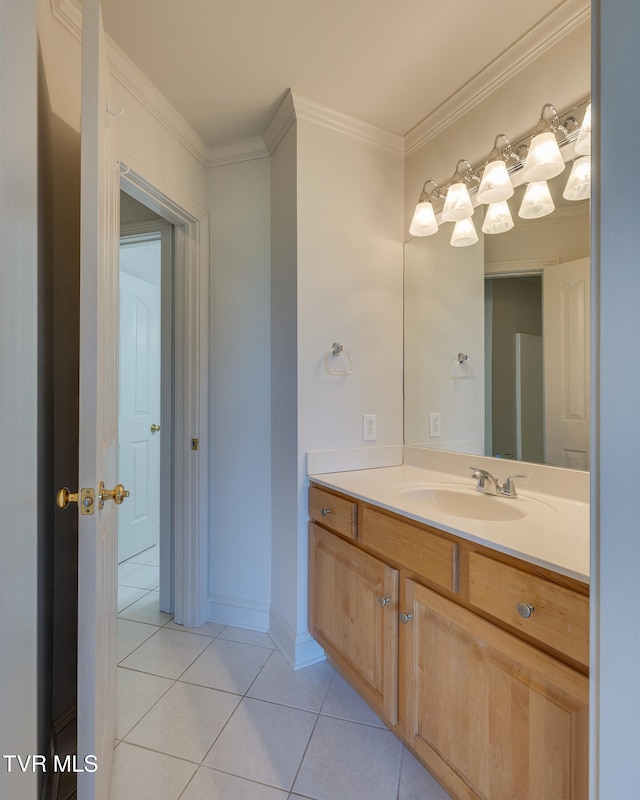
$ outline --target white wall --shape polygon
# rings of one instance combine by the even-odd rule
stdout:
[[[272,628],[280,646],[296,668],[322,655],[307,633],[308,515],[305,453],[311,450],[362,447],[362,414],[377,414],[377,446],[402,443],[402,234],[403,156],[400,148],[338,130],[327,120],[310,119],[296,104],[296,121],[273,154],[272,347],[272,380],[274,468]],[[335,341],[349,349],[353,362],[353,374],[345,377],[329,376],[324,369],[324,355]],[[297,474],[292,471],[292,456],[297,464]],[[291,187],[292,174],[295,178],[295,195]]]
[[[38,471],[38,383],[37,120],[37,72],[36,9],[34,0],[10,0],[0,5],[0,146],[0,230],[3,251],[0,284],[0,479],[5,500],[0,533],[0,717],[0,754],[38,754],[37,706],[38,550]],[[38,794],[38,774],[20,772],[16,765],[10,774],[4,757],[0,765],[0,796],[20,800],[33,800]]]
[[[211,265],[210,288],[210,418],[211,422],[210,465],[209,620],[268,630],[271,592],[271,419],[270,200],[271,163],[269,157],[209,169],[207,177]]]

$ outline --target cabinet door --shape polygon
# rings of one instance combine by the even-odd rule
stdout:
[[[392,725],[397,724],[398,604],[398,571],[311,522],[310,530],[309,628],[312,634],[324,648],[345,676],[375,710]]]
[[[401,647],[405,648],[407,734],[415,750],[456,797],[496,800],[586,800],[588,795],[588,680],[584,676],[461,607],[407,579],[405,601],[412,618],[401,629]]]

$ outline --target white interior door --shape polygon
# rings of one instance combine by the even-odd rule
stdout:
[[[544,333],[546,462],[553,465],[589,470],[589,433],[590,419],[589,396],[590,369],[589,352],[590,326],[590,258],[584,258],[545,268],[543,280],[543,317]]]
[[[160,438],[163,432],[160,425],[161,337],[161,239],[159,234],[154,237],[143,237],[120,241],[120,333],[119,478],[131,492],[131,501],[123,505],[119,513],[118,558],[119,563],[159,543],[160,511]]]
[[[82,66],[81,225],[79,487],[97,489],[93,515],[80,514],[78,554],[78,760],[80,765],[97,763],[97,769],[78,773],[78,800],[104,800],[108,798],[115,728],[116,622],[117,600],[117,506],[108,499],[100,510],[98,499],[100,481],[111,491],[117,484],[118,288],[119,207],[119,175],[116,157],[115,118],[107,112],[109,102],[113,110],[113,100],[110,96],[109,73],[99,0],[83,0]]]

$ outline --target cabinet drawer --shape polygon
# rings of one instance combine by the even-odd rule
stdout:
[[[471,604],[584,665],[588,665],[589,655],[589,599],[576,592],[476,553],[469,553],[469,599]],[[531,613],[528,617],[520,614],[519,607],[524,614]]]
[[[357,504],[346,499],[337,496],[312,485],[309,491],[309,513],[312,520],[319,522],[324,526],[351,539],[357,539]]]
[[[366,506],[363,515],[363,521],[360,541],[380,554],[405,567],[417,575],[443,588],[453,592],[458,592],[458,545],[454,542],[418,527],[377,512]]]

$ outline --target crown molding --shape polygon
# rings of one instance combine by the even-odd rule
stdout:
[[[268,157],[270,153],[262,136],[256,136],[210,146],[207,153],[205,167],[210,168]]]
[[[590,18],[590,3],[586,0],[567,0],[551,12],[538,24],[523,35],[504,52],[446,100],[405,136],[405,156],[410,156],[419,150],[525,68]]]
[[[296,114],[292,90],[288,89],[273,117],[263,134],[263,139],[269,154],[273,154],[291,126],[296,120]]]
[[[400,136],[326,106],[293,90],[289,89],[264,133],[264,140],[269,153],[273,153],[293,123],[299,119],[306,120],[351,137],[389,149],[400,154],[404,154],[404,138]]]
[[[343,113],[309,98],[292,91],[293,102],[297,119],[303,119],[325,127],[345,135],[387,148],[397,153],[404,154],[404,137],[393,133]]]
[[[72,34],[77,41],[81,41],[82,23],[82,10],[80,0],[51,0],[50,4],[52,16],[70,33]]]

